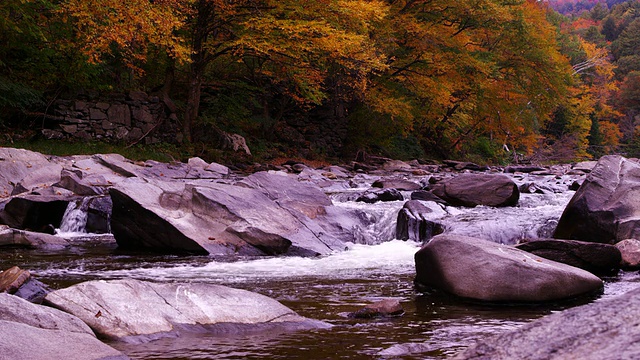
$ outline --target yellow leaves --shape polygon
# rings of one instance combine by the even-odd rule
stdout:
[[[176,2],[168,0],[162,1],[138,0],[121,1],[115,0],[67,0],[61,4],[60,12],[72,21],[83,46],[82,50],[88,57],[90,62],[96,63],[101,62],[104,56],[112,54],[114,45],[121,53],[127,65],[136,69],[136,64],[145,60],[149,46],[155,46],[166,49],[170,55],[181,61],[187,61],[190,53],[183,40],[173,34],[184,25],[184,16],[175,8]]]

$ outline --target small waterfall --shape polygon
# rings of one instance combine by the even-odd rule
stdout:
[[[88,213],[88,208],[91,197],[86,197],[79,200],[69,202],[61,221],[60,227],[55,233],[86,233],[86,228]]]

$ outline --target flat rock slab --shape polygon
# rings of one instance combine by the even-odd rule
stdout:
[[[620,296],[588,304],[543,317],[519,328],[479,342],[456,356],[455,359],[490,359],[494,360],[519,359],[537,360],[586,359],[611,360],[640,358],[640,288]]]
[[[300,328],[328,327],[328,324],[302,317],[275,300],[259,294],[218,285],[189,283],[183,284],[162,284],[133,280],[114,280],[112,281],[90,281],[52,292],[46,296],[46,302],[83,320],[100,336],[112,339],[125,339],[137,336],[137,341],[156,338],[194,327],[203,327],[221,324],[236,324],[260,326],[266,324],[272,326],[293,324]]]
[[[477,300],[501,302],[539,302],[570,298],[600,289],[603,284],[599,278],[584,270],[546,259],[513,247],[475,238],[450,234],[443,234],[435,237],[415,254],[416,268],[416,284],[440,289],[458,296]]]
[[[0,229],[0,246],[23,246],[29,248],[36,248],[48,250],[56,250],[65,248],[69,246],[69,242],[66,240],[60,237],[44,233],[21,230],[10,228]]]
[[[103,343],[90,334],[44,329],[14,322],[0,320],[0,357],[4,359],[18,359],[41,360],[61,359],[72,360],[124,360],[130,358],[117,350]]]
[[[72,315],[51,307],[33,304],[16,296],[7,294],[0,294],[0,320],[20,323],[34,327],[45,329],[87,334],[95,338],[95,336],[90,328],[82,321],[78,318]]]

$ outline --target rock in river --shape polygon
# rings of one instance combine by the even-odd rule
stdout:
[[[326,323],[302,317],[277,301],[256,293],[217,285],[193,283],[173,283],[161,284],[128,279],[108,281],[90,281],[52,292],[45,297],[48,304],[81,318],[86,323],[100,336],[112,339],[121,339],[141,341],[174,334],[182,330],[194,329],[200,331],[207,329],[226,331],[230,328],[236,330],[244,328],[251,331],[262,328],[282,327],[288,329],[304,329],[330,327]]]
[[[529,323],[515,330],[506,332],[480,342],[459,354],[455,359],[488,359],[497,360],[518,359],[539,360],[584,359],[603,360],[636,359],[640,357],[640,289],[636,289],[628,293],[613,298],[562,311]]]
[[[544,258],[577,267],[593,273],[605,273],[619,269],[621,260],[621,252],[614,245],[570,240],[547,239],[530,239],[515,246],[522,250],[535,254]]]
[[[517,205],[520,194],[517,186],[509,177],[502,175],[478,174],[461,174],[455,177],[442,180],[433,185],[432,192],[440,198],[455,206],[462,206],[473,207],[479,205],[498,207],[507,206],[513,206]]]
[[[554,236],[555,238],[607,243],[615,243],[624,239],[633,238],[640,238],[640,164],[617,155],[609,155],[601,158],[575,194],[565,209],[558,223]]]
[[[84,360],[103,359],[116,360],[129,358],[118,351],[104,344],[97,339],[89,327],[79,319],[71,315],[49,307],[32,304],[15,296],[6,294],[0,294],[0,359],[31,359],[35,360],[64,359]]]
[[[475,238],[444,233],[437,236],[415,254],[416,270],[416,284],[437,288],[461,297],[486,301],[510,301],[533,302],[548,301],[573,297],[600,289],[603,284],[599,278],[584,270],[542,258],[513,247]]]
[[[322,229],[315,227],[311,217],[323,217],[325,203],[311,202],[294,202],[288,197],[282,201],[272,199],[268,193],[250,187],[211,182],[203,183],[168,182],[137,178],[130,178],[123,181],[109,191],[114,205],[111,220],[113,234],[119,246],[124,248],[141,247],[169,250],[183,250],[202,253],[221,254],[239,253],[252,255],[277,254],[286,254],[308,255],[325,254],[342,245],[342,241]]]

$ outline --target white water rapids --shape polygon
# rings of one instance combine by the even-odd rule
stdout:
[[[345,244],[346,250],[315,258],[275,257],[229,259],[206,256],[183,256],[120,252],[111,248],[92,247],[73,256],[66,254],[58,258],[45,254],[30,257],[21,263],[37,277],[60,287],[87,280],[129,278],[161,282],[205,282],[246,289],[270,296],[304,316],[329,322],[336,325],[331,331],[248,335],[230,334],[223,336],[202,334],[133,345],[119,343],[113,344],[133,359],[235,359],[294,358],[315,359],[338,358],[397,358],[442,359],[484,337],[514,328],[539,317],[576,304],[553,304],[542,306],[517,306],[499,307],[465,302],[441,293],[419,293],[414,289],[412,281],[415,274],[414,255],[421,245],[415,242],[395,240],[396,218],[405,201],[370,204],[351,201],[354,193],[368,189],[371,183],[364,182],[356,189],[338,188],[331,196],[335,205],[346,209],[363,212],[369,221],[369,227],[356,229],[356,244]],[[555,189],[541,194],[521,194],[518,206],[505,208],[477,207],[473,208],[443,207],[429,215],[430,220],[443,224],[447,231],[507,243],[526,237],[549,237],[573,193],[564,185],[570,180],[541,177],[540,182],[561,182]],[[385,298],[400,299],[406,314],[399,318],[367,321],[355,321],[344,316],[368,303]],[[640,276],[636,273],[623,273],[607,280],[603,297],[622,293],[640,285]]]

